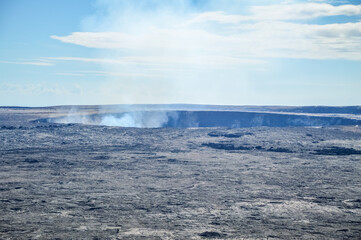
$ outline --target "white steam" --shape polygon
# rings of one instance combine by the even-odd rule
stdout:
[[[158,128],[166,126],[170,121],[176,121],[178,117],[177,112],[151,111],[142,111],[136,112],[130,112],[111,114],[82,114],[80,113],[76,114],[72,113],[67,115],[68,116],[54,118],[48,121],[56,123],[77,123],[89,125],[98,125],[111,126],[124,127],[147,128]]]
[[[111,126],[127,127],[146,128],[158,128],[163,126],[169,121],[169,117],[167,113],[165,112],[129,112],[131,113],[126,113],[119,117],[114,116],[112,115],[108,115],[104,116],[101,120],[100,125]]]

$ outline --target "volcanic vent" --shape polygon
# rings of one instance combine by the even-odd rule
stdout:
[[[141,111],[126,111],[106,113],[104,112],[91,113],[85,112],[75,112],[71,114],[65,114],[55,117],[40,119],[37,121],[56,123],[76,123],[92,125],[98,125],[143,128],[184,128],[207,127],[221,127],[234,128],[257,127],[261,126],[274,127],[303,126],[320,126],[343,125],[360,125],[361,119],[354,119],[341,116],[317,115],[274,112],[251,112],[247,111],[195,110],[143,110]]]

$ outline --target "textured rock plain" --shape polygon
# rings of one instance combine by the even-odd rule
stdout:
[[[361,239],[361,128],[356,126],[294,127],[218,128],[155,128],[151,129],[98,126],[78,124],[61,124],[33,121],[51,116],[52,109],[23,109],[1,108],[0,116],[0,239]]]

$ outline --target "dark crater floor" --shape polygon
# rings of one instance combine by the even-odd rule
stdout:
[[[25,109],[0,108],[0,239],[361,239],[361,128],[356,126],[298,127],[204,128],[129,128],[76,124],[60,124],[36,120],[53,118],[57,112],[52,109]]]

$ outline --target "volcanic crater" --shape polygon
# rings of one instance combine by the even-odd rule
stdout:
[[[360,115],[357,107],[347,108],[313,108],[229,106],[139,106],[131,110],[122,106],[65,106],[41,108],[0,107],[0,238],[7,239],[227,239],[359,239],[361,235],[361,142]]]

